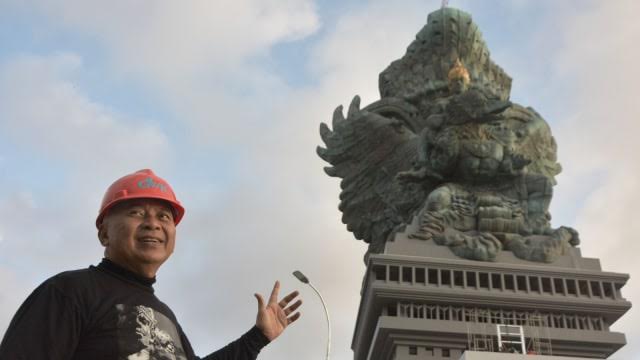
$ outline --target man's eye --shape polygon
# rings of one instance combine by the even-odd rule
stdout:
[[[172,220],[172,217],[167,213],[163,213],[158,216],[163,220],[167,220],[165,221]]]
[[[139,216],[144,216],[144,211],[140,209],[133,209],[128,212],[132,215]]]

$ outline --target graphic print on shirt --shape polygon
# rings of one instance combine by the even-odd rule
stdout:
[[[175,324],[167,317],[151,308],[140,305],[135,306],[118,304],[116,308],[118,315],[118,360],[187,360],[186,355],[183,349]]]

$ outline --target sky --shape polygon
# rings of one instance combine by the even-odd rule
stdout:
[[[259,359],[310,359],[323,357],[326,327],[322,307],[314,292],[291,277],[292,270],[301,269],[324,295],[332,318],[332,359],[345,360],[353,357],[350,347],[357,313],[366,246],[345,229],[338,210],[339,181],[325,175],[314,148],[322,143],[318,131],[320,122],[329,122],[334,108],[360,94],[363,106],[379,99],[377,75],[403,54],[432,11],[439,9],[441,1],[413,0],[244,0],[190,1],[0,0],[0,315],[0,337],[23,299],[41,282],[59,272],[99,263],[103,253],[93,224],[103,192],[117,177],[148,167],[170,182],[188,212],[179,226],[176,253],[160,270],[155,293],[173,309],[198,354],[203,356],[235,339],[254,324],[257,305],[252,293],[267,295],[276,278],[283,282],[283,292],[299,289],[304,299],[302,318],[262,352]],[[640,191],[638,187],[640,142],[639,74],[640,3],[632,0],[451,0],[448,5],[470,12],[483,33],[493,58],[513,79],[511,101],[535,108],[549,123],[558,144],[562,167],[551,208],[554,226],[571,225],[581,233],[583,256],[600,259],[603,270],[632,275],[622,295],[635,304],[640,298],[637,257],[640,252]],[[640,316],[634,307],[611,329],[625,333],[629,344],[611,359],[640,359]]]

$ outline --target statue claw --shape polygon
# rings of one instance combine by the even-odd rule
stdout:
[[[324,170],[327,175],[331,177],[336,177],[338,176],[336,171],[335,167],[331,167],[327,166],[328,167],[324,167]]]
[[[341,105],[334,110],[332,122],[332,126],[334,131],[335,131],[336,127],[340,126],[341,123],[345,121],[345,119],[343,113],[343,106]]]
[[[357,94],[353,99],[349,107],[348,111],[347,118],[352,118],[356,113],[360,111],[360,98]]]
[[[325,144],[328,144],[329,138],[332,132],[331,131],[328,126],[324,123],[321,123],[320,126],[320,135],[322,139]]]
[[[323,160],[328,161],[327,154],[327,149],[320,146],[317,146],[316,148],[316,152],[318,156],[322,158]]]

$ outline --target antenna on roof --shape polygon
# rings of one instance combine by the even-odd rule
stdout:
[[[448,6],[448,0],[442,0],[441,8],[444,8]]]

